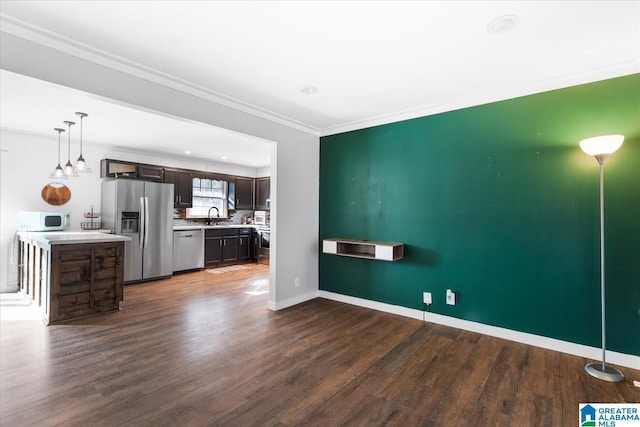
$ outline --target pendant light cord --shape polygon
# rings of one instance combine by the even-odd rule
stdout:
[[[68,162],[70,162],[70,138],[71,128],[72,122],[67,122],[68,124],[69,129],[68,138]]]
[[[58,130],[58,165],[60,165],[60,155],[61,137],[61,132],[62,131]]]

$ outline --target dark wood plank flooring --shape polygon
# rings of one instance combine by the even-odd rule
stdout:
[[[267,310],[268,266],[250,265],[248,269],[221,274],[200,272],[178,275],[170,279],[127,286],[121,311],[46,327],[39,321],[2,321],[0,333],[0,425],[5,426],[263,426],[397,425],[402,426],[578,426],[578,404],[582,402],[640,402],[640,389],[633,386],[633,380],[640,380],[640,371],[621,367],[628,379],[616,385],[589,377],[583,370],[586,359],[319,298],[275,313]]]

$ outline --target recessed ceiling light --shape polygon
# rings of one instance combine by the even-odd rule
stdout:
[[[313,86],[305,86],[300,90],[303,94],[310,95],[316,94],[318,92],[318,88]]]
[[[185,154],[191,154],[192,152],[188,150],[187,151],[186,149]]]
[[[487,31],[492,34],[504,33],[513,29],[519,23],[519,19],[517,15],[504,15],[495,18],[491,20],[487,26]]]
[[[226,156],[222,156],[221,159],[223,160],[227,160],[227,157]]]

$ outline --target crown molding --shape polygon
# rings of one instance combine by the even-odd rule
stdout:
[[[325,128],[320,130],[321,137],[363,129],[432,115],[516,98],[593,82],[640,73],[640,60],[632,60],[610,66],[542,81],[529,85],[477,97],[463,98],[451,102],[435,105],[427,105],[394,113],[356,121],[333,127]]]
[[[2,25],[2,32],[108,67],[203,99],[319,137],[327,136],[427,116],[534,94],[633,74],[640,72],[640,59],[623,62],[609,66],[542,81],[529,85],[475,97],[463,98],[450,102],[434,105],[426,105],[389,114],[353,121],[335,126],[323,128],[317,128],[269,110],[236,99],[157,70],[90,46],[7,15],[0,13],[0,21]]]
[[[320,137],[320,130],[311,126],[285,116],[225,95],[188,81],[93,47],[10,16],[0,13],[0,21],[2,25],[2,32],[48,47],[73,56],[117,70],[209,101],[307,133]]]

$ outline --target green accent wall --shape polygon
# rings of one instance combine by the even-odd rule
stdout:
[[[605,162],[607,349],[640,356],[640,74],[617,78],[320,138],[320,239],[337,237],[405,243],[405,258],[393,263],[319,254],[320,289],[327,291],[422,310],[422,292],[433,292],[435,313],[600,348],[599,174],[597,161],[583,153],[577,144],[583,138],[614,133],[625,134],[624,146]],[[457,305],[445,305],[446,288],[457,292]]]

